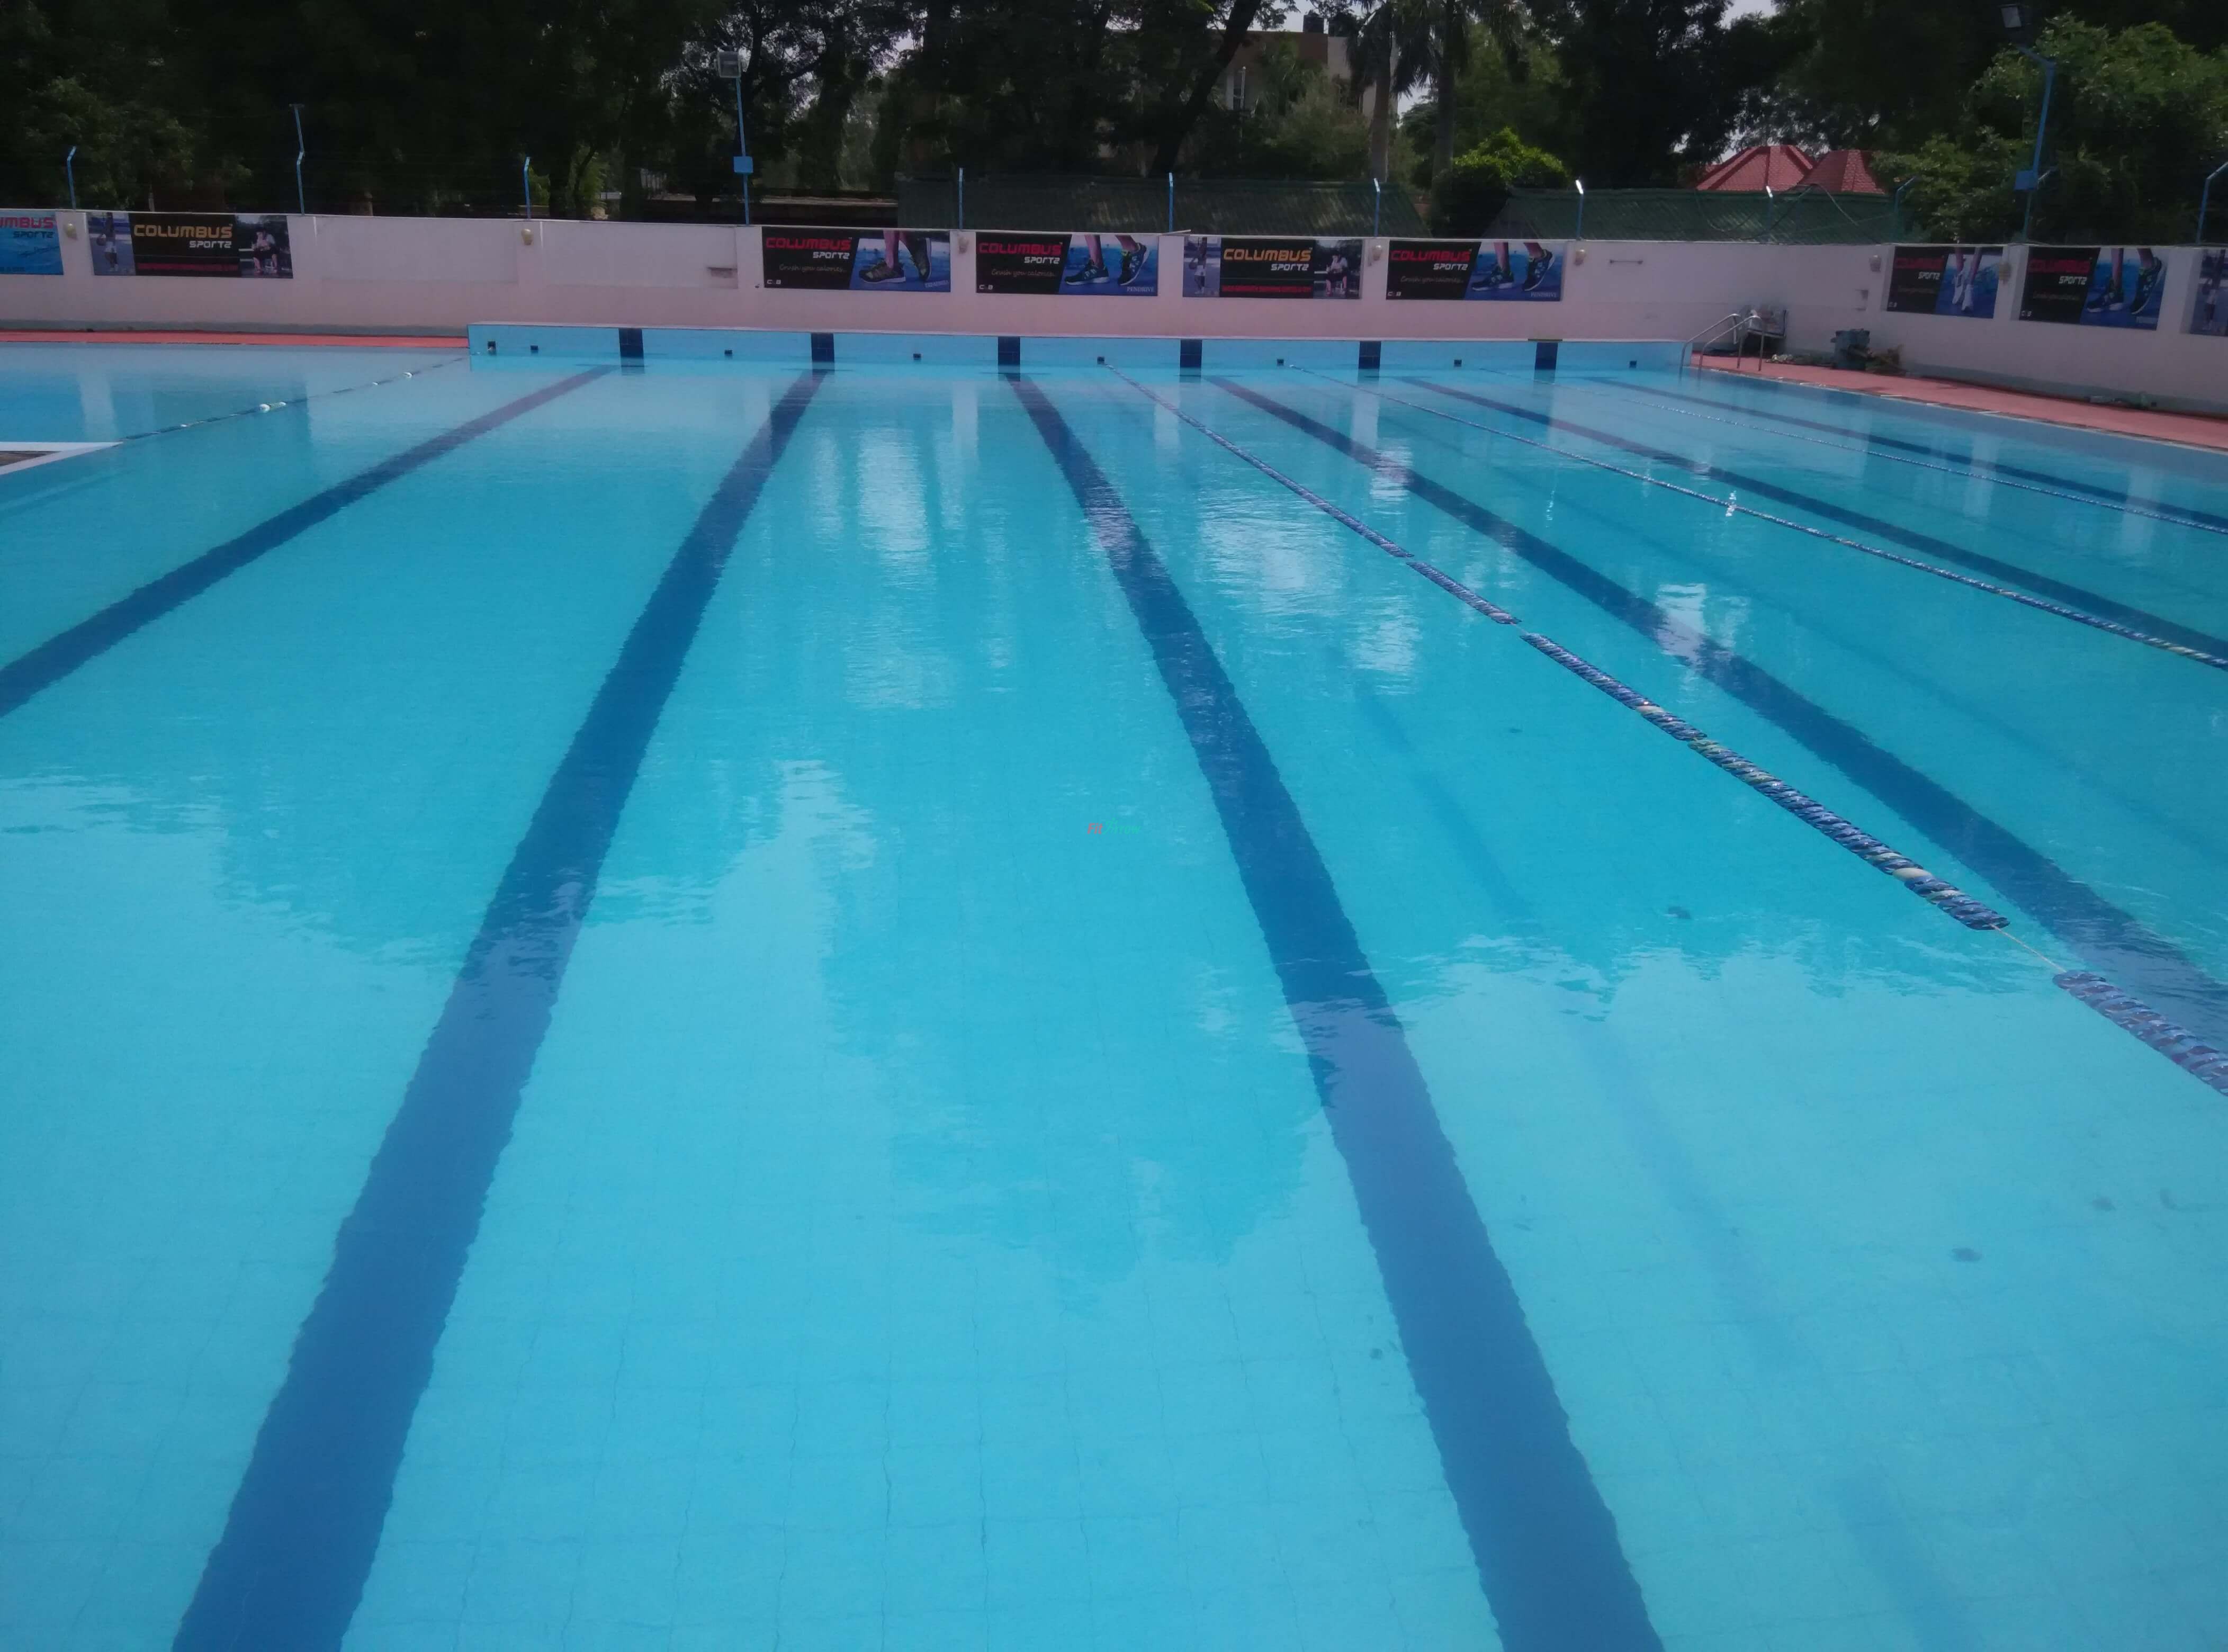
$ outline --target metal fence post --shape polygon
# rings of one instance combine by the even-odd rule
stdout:
[[[1373,209],[1373,237],[1381,234],[1381,218],[1382,190],[1381,181],[1373,176],[1371,180],[1374,192]]]
[[[964,195],[965,176],[964,167],[957,168],[957,189],[956,228],[964,229]]]
[[[1174,234],[1176,227],[1174,175],[1172,170],[1167,174],[1168,233]]]
[[[1585,195],[1582,179],[1573,178],[1577,194],[1577,207],[1576,223],[1573,240],[1584,240],[1583,229]]]
[[[522,181],[525,208],[525,217],[528,222],[532,222],[532,209],[530,170],[530,155],[522,157]]]
[[[73,144],[67,152],[65,163],[70,203],[73,211],[78,208],[78,202],[74,176],[74,160],[79,146]]]

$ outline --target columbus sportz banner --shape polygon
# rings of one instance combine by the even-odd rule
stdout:
[[[1363,243],[1360,239],[1217,236],[1186,237],[1183,293],[1188,297],[1246,297],[1293,299],[1321,298],[1359,299]]]
[[[1157,238],[1081,232],[1066,234],[977,231],[975,241],[976,290],[982,293],[1053,295],[1153,297],[1157,293]]]
[[[1894,247],[1885,301],[1887,311],[1987,319],[1994,316],[2004,247],[1932,245]]]
[[[88,213],[86,235],[96,276],[159,276],[281,279],[292,278],[288,221],[285,215],[236,215],[219,213]]]
[[[0,209],[0,274],[60,275],[63,273],[56,214],[51,211],[23,211]]]
[[[1386,298],[1511,302],[1560,300],[1565,256],[1562,247],[1535,242],[1394,240],[1388,243]]]
[[[2028,252],[2020,314],[2022,319],[2154,331],[2165,284],[2167,264],[2150,248],[2035,247]]]
[[[766,288],[911,291],[949,291],[951,288],[951,239],[949,232],[897,229],[864,231],[768,227],[761,232],[762,283]]]

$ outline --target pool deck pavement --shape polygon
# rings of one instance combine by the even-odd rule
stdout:
[[[2165,412],[1991,387],[1965,381],[1914,375],[1885,375],[1838,368],[1766,362],[1762,370],[1765,378],[1967,411],[2009,416],[2088,430],[2171,442],[2218,451],[2228,451],[2228,418],[2196,413]],[[1696,365],[1715,372],[1732,374],[1737,369],[1717,360],[1696,356]],[[1738,369],[1745,376],[1757,376],[1755,366]]]

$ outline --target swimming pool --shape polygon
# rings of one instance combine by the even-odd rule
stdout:
[[[2228,1181],[2221,1149],[2228,1010],[2228,471],[2218,458],[2126,441],[1668,373],[767,366],[80,346],[0,350],[0,438],[118,445],[0,479],[0,1641],[15,1647],[227,1646],[2186,1648],[2228,1610]]]

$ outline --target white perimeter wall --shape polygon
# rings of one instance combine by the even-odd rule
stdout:
[[[1821,350],[1841,328],[1869,328],[1874,347],[1901,346],[1907,368],[2057,390],[2150,395],[2164,404],[2228,410],[2228,341],[2186,335],[2197,265],[2192,249],[2170,249],[2161,330],[2152,334],[2017,321],[2020,251],[2007,256],[1998,315],[1988,323],[1883,311],[1886,247],[1591,241],[1574,247],[1559,304],[1386,302],[1382,240],[1370,242],[1361,299],[1351,303],[1190,298],[1181,296],[1181,237],[1161,237],[1161,292],[1150,299],[976,295],[970,234],[955,235],[951,293],[767,291],[759,285],[758,230],[736,227],[579,222],[485,220],[291,216],[292,280],[93,277],[80,213],[62,213],[63,277],[0,276],[0,325],[331,330],[461,330],[472,323],[543,323],[919,333],[1259,337],[1687,339],[1734,310],[1758,304],[1786,311],[1791,348]]]

